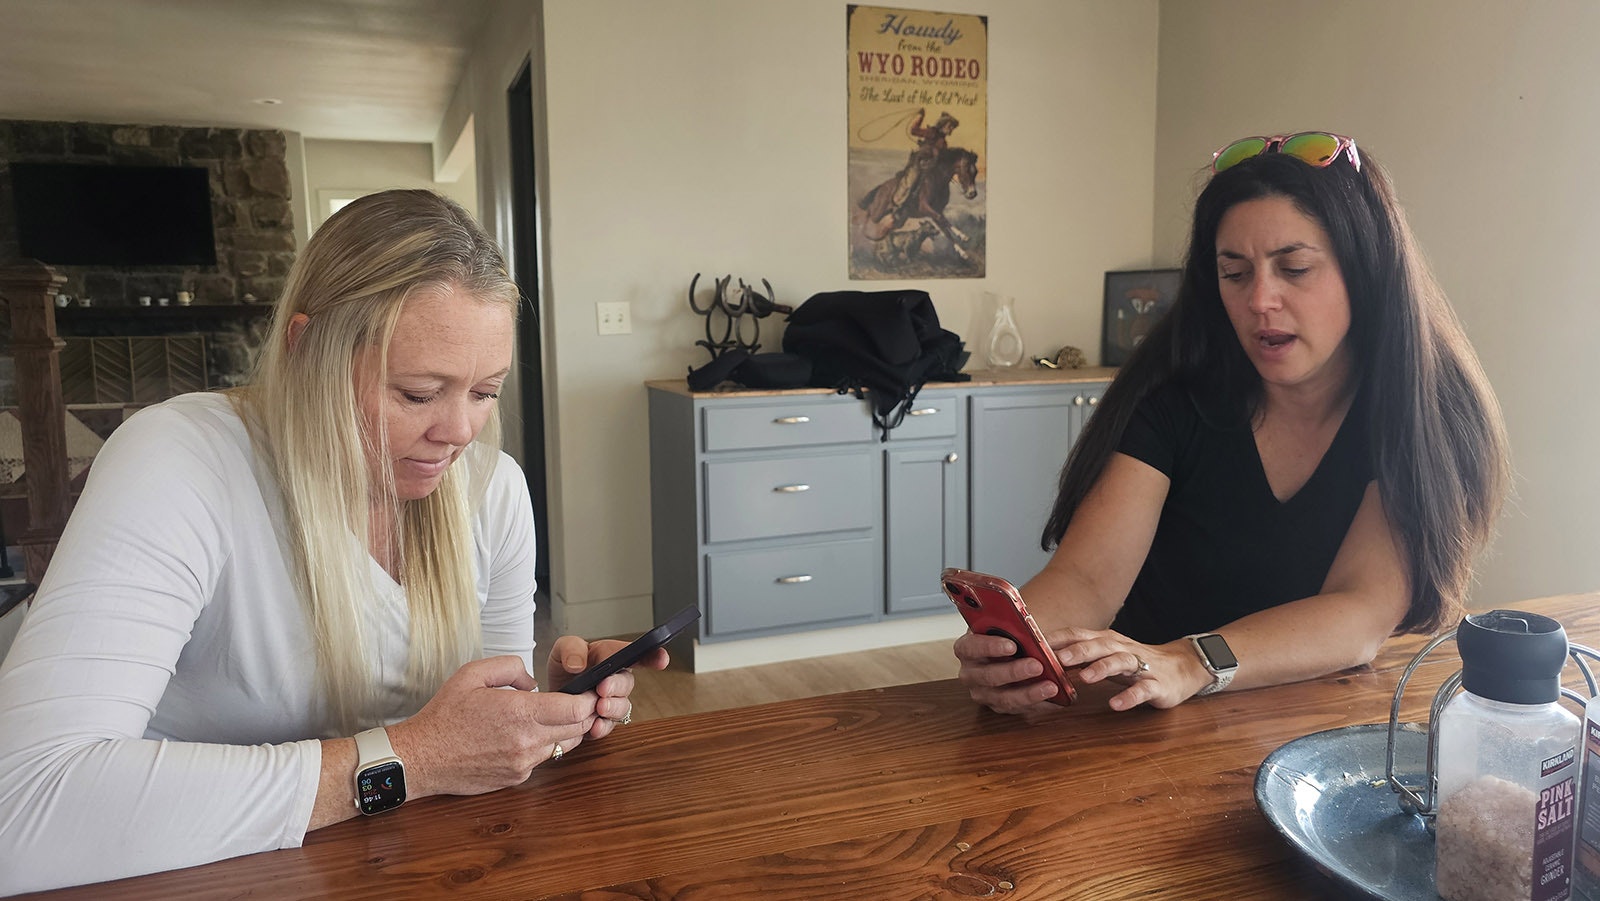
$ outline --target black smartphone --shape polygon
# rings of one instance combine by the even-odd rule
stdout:
[[[589,667],[559,689],[563,693],[579,694],[594,690],[604,678],[636,663],[649,652],[663,645],[701,616],[697,605],[690,605],[604,660]]]

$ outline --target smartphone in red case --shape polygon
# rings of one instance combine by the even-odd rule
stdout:
[[[1001,577],[955,568],[945,568],[941,574],[941,586],[975,634],[998,635],[1012,640],[1018,649],[1016,656],[1029,656],[1039,661],[1045,670],[1042,679],[1055,683],[1059,690],[1050,700],[1063,706],[1071,705],[1076,697],[1076,692],[1054,651],[1049,647],[1042,633],[1028,612],[1020,594],[1013,585]]]

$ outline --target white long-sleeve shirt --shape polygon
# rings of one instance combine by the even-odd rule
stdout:
[[[281,535],[283,512],[271,470],[255,453],[243,423],[224,396],[189,394],[141,411],[117,429],[100,453],[31,609],[0,669],[0,895],[108,880],[301,844],[311,815],[321,767],[316,692],[315,650]],[[502,453],[486,496],[474,514],[475,562],[485,655],[516,654],[531,668],[535,585],[532,510],[522,472]],[[373,626],[380,683],[391,721],[411,714],[400,688],[406,671],[408,614],[403,590],[374,562]]]

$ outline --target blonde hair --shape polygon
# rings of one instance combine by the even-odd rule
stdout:
[[[307,244],[290,271],[250,385],[234,396],[259,451],[269,460],[281,492],[292,567],[313,632],[326,725],[344,735],[380,720],[370,612],[380,589],[373,583],[368,544],[381,540],[394,550],[393,567],[408,597],[410,641],[405,685],[413,702],[425,701],[459,665],[481,654],[481,630],[472,551],[471,509],[482,495],[497,458],[499,424],[497,411],[427,498],[399,501],[390,469],[381,466],[375,479],[367,459],[389,459],[382,417],[367,423],[358,404],[354,365],[362,349],[374,350],[380,384],[388,377],[387,348],[405,302],[419,293],[454,289],[481,302],[504,304],[515,311],[520,295],[495,244],[457,203],[427,190],[394,190],[359,198],[327,220]],[[291,348],[287,330],[297,313],[309,317]],[[373,522],[373,509],[387,510],[386,523]]]

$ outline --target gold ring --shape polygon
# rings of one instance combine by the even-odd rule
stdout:
[[[553,761],[559,761],[563,758],[564,752],[559,742],[552,745],[553,747],[551,758]]]

